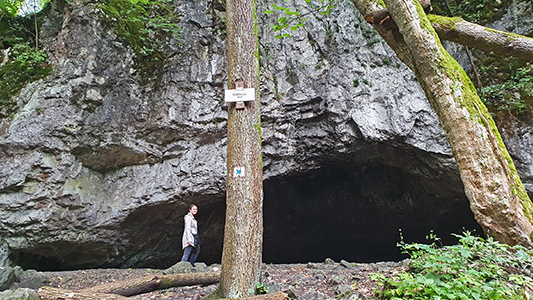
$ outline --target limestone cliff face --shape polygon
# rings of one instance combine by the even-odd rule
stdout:
[[[28,85],[17,98],[21,108],[12,120],[0,120],[0,226],[4,243],[9,246],[12,261],[30,268],[126,267],[137,266],[166,267],[179,260],[183,217],[192,202],[199,206],[198,218],[203,247],[199,259],[209,262],[220,261],[223,230],[226,168],[226,107],[223,97],[226,81],[224,6],[205,0],[176,0],[183,30],[180,42],[169,40],[166,63],[148,71],[139,69],[135,55],[100,19],[93,3],[74,2],[69,8],[54,7],[42,29],[43,42],[56,66],[49,78]],[[265,261],[306,261],[326,258],[364,260],[397,258],[395,245],[400,227],[408,237],[420,238],[434,228],[445,237],[464,228],[476,229],[451,152],[437,120],[413,74],[401,62],[346,0],[338,5],[330,18],[311,18],[303,31],[293,32],[293,38],[277,40],[269,28],[275,17],[261,14],[268,3],[258,2],[261,67],[262,130],[265,191]],[[505,137],[528,191],[533,193],[532,127],[519,126]]]

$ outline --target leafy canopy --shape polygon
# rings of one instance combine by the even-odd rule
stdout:
[[[22,8],[23,4],[24,4],[24,0],[4,0],[0,1],[0,14],[5,13],[3,14],[7,14],[11,16],[16,16]]]

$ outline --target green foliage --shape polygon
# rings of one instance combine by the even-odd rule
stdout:
[[[2,7],[0,10],[0,49],[7,49],[15,44],[23,41],[27,41],[35,45],[35,16],[37,18],[38,27],[42,22],[42,18],[41,14],[36,15],[34,14],[19,15],[21,8],[19,7],[14,7],[10,8]],[[0,6],[7,4],[4,3],[0,0]]]
[[[105,21],[109,22],[114,28],[118,36],[131,46],[137,55],[139,60],[156,60],[164,58],[162,50],[166,42],[171,38],[179,40],[181,29],[177,24],[178,18],[174,11],[173,0],[106,0],[98,5],[107,16]]]
[[[461,17],[468,21],[480,24],[486,24],[495,21],[503,15],[505,9],[509,6],[512,1],[510,0],[434,0],[431,2],[434,9],[435,14],[448,16]]]
[[[284,32],[287,29],[294,31],[304,27],[304,23],[309,19],[305,17],[310,14],[322,15],[322,16],[330,14],[335,5],[333,4],[335,0],[320,0],[319,2],[311,0],[306,0],[307,7],[308,13],[302,14],[298,11],[291,11],[290,8],[285,7],[272,4],[273,9],[271,10],[264,11],[265,14],[268,14],[277,12],[282,14],[282,17],[278,18],[276,24],[272,25],[274,32],[278,32],[280,33],[274,37],[281,39],[285,37],[291,37],[290,33]]]
[[[255,295],[258,295],[267,294],[269,290],[267,289],[269,288],[261,283],[257,283],[256,286],[255,291]]]
[[[47,56],[43,50],[37,51],[26,42],[17,44],[10,49],[8,62],[0,68],[0,118],[3,118],[13,113],[17,103],[13,100],[13,96],[17,94],[27,83],[32,82],[45,77],[51,72],[52,68],[47,62]]]
[[[21,9],[24,2],[24,0],[3,0],[1,1],[0,2],[0,14],[4,13],[9,15],[11,16],[15,16],[18,14]]]
[[[408,270],[388,278],[380,274],[375,274],[371,277],[383,287],[374,292],[381,299],[477,299],[523,299],[522,293],[525,288],[533,289],[533,257],[526,248],[519,246],[510,247],[495,241],[491,238],[486,240],[467,232],[462,235],[453,235],[460,239],[457,245],[441,247],[437,245],[440,240],[433,235],[428,238],[434,241],[430,244],[407,244],[401,241],[398,245],[403,251],[411,256],[411,262]]]
[[[486,106],[493,112],[510,112],[514,114],[519,115],[529,111],[528,104],[533,102],[533,65],[508,58],[491,57],[480,55],[477,65],[480,75],[482,75],[484,87],[480,91],[480,97]]]

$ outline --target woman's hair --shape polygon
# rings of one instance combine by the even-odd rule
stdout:
[[[194,204],[191,204],[193,205],[190,205],[189,210],[189,211],[194,207],[198,207]]]

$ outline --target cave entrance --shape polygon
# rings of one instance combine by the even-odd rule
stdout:
[[[482,230],[475,220],[469,207],[469,203],[457,179],[429,178],[425,175],[414,172],[410,173],[401,168],[379,165],[366,165],[364,166],[334,166],[326,167],[310,172],[266,181],[264,185],[264,242],[263,261],[267,263],[299,263],[323,261],[328,257],[338,261],[342,259],[353,262],[398,261],[406,257],[396,245],[400,240],[400,228],[405,242],[427,242],[425,238],[432,230],[440,237],[445,245],[454,244],[458,240],[451,233],[461,234],[465,230],[474,231],[475,234],[482,234]]]

